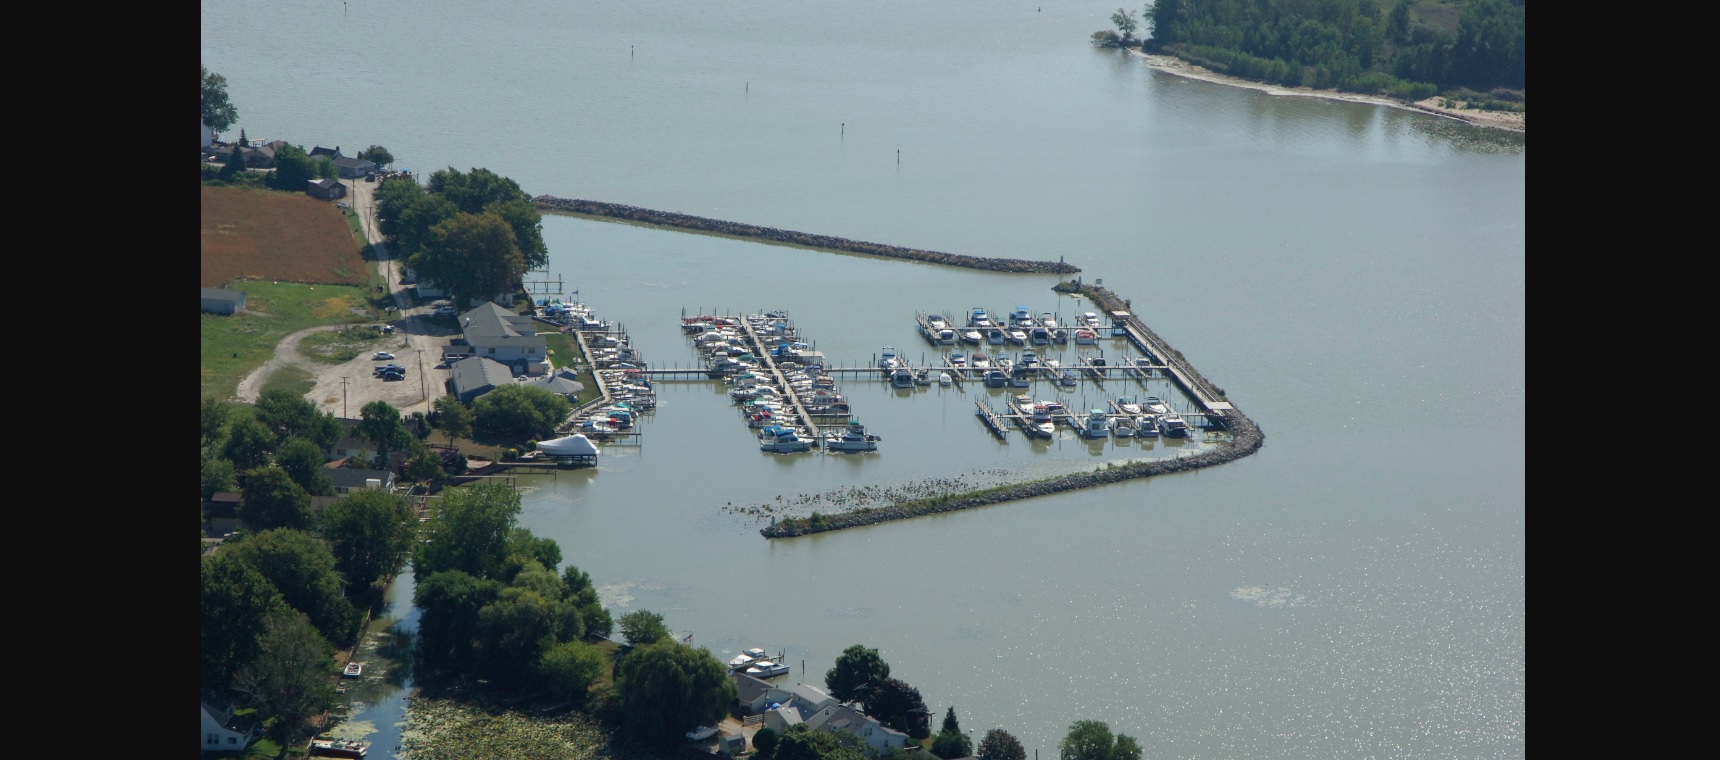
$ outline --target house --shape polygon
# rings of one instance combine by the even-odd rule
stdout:
[[[234,716],[231,703],[211,693],[205,693],[202,698],[202,740],[200,746],[201,751],[242,751],[261,736],[261,726],[251,719]]]
[[[367,464],[375,458],[376,452],[371,443],[357,435],[356,430],[361,420],[345,418],[337,418],[343,429],[342,437],[325,455],[329,461],[352,458],[361,463]]]
[[[221,288],[202,288],[202,312],[220,314],[234,314],[244,309],[246,301],[246,294],[241,291]]]
[[[531,317],[513,313],[491,302],[486,302],[460,315],[459,321],[464,339],[478,357],[493,359],[516,369],[518,374],[542,375],[546,370],[547,340],[538,334]]]
[[[499,386],[513,383],[513,375],[506,366],[486,357],[460,359],[451,366],[451,380],[454,386],[453,391],[461,402],[468,404]]]
[[[347,187],[336,179],[326,179],[308,180],[306,193],[312,197],[327,200],[333,200],[346,197],[347,193]]]
[[[395,484],[393,472],[385,470],[376,470],[349,468],[336,468],[327,470],[336,495],[345,495],[367,488],[374,488],[391,492]]]
[[[801,724],[805,722],[797,707],[789,705],[782,705],[764,712],[763,725],[774,730],[780,734],[792,726]]]
[[[323,147],[319,145],[314,147],[308,154],[312,159],[321,156],[328,156],[331,160],[343,157],[338,146],[332,149]]]
[[[372,161],[346,157],[337,157],[333,159],[333,163],[341,178],[361,178],[376,171],[376,164]]]
[[[575,380],[577,374],[572,368],[564,367],[551,374],[529,380],[521,384],[529,386],[543,388],[559,395],[571,398],[584,388],[583,384]]]
[[[248,168],[273,168],[275,164],[275,154],[280,147],[290,144],[283,140],[274,140],[262,144],[256,147],[242,150],[242,155]]]
[[[240,493],[223,491],[214,494],[204,502],[204,530],[206,535],[216,537],[225,536],[241,529],[238,511],[243,502],[243,497]]]
[[[807,684],[799,684],[785,689],[787,696],[784,704],[792,704],[798,707],[803,715],[812,715],[828,707],[840,704],[838,699],[818,687]]]
[[[736,695],[734,706],[742,715],[755,715],[766,711],[769,704],[787,702],[787,695],[785,691],[765,681],[738,671],[734,671],[730,674],[736,685]]]
[[[843,731],[850,732],[868,745],[874,755],[887,754],[891,748],[900,749],[909,744],[909,738],[906,734],[883,725],[875,719],[845,705],[829,705],[805,720],[805,724],[813,730],[835,733]]]
[[[213,130],[207,124],[200,121],[201,129],[201,148],[207,151],[212,145],[214,138]]]

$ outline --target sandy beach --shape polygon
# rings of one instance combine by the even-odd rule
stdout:
[[[1130,54],[1143,58],[1149,67],[1172,74],[1205,81],[1254,89],[1274,95],[1304,96],[1371,104],[1424,112],[1462,121],[1479,126],[1503,129],[1526,133],[1526,115],[1522,113],[1497,111],[1465,110],[1442,107],[1438,96],[1421,101],[1409,102],[1378,96],[1369,96],[1332,90],[1318,90],[1304,87],[1290,88],[1242,79],[1218,73],[1172,56],[1143,53],[1138,50],[1129,50]]]

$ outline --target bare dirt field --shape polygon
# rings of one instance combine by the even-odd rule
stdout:
[[[261,279],[313,283],[368,285],[371,271],[359,253],[365,243],[356,238],[340,210],[331,203],[301,195],[247,189],[202,186],[201,275],[202,287],[220,287],[238,279]]]

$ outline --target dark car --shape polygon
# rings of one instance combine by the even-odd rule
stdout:
[[[396,370],[385,369],[378,372],[378,376],[385,381],[390,380],[403,380],[406,374],[404,369]]]

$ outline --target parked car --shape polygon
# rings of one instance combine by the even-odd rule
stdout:
[[[459,313],[453,306],[441,306],[436,308],[434,312],[435,316],[455,316]]]
[[[379,374],[380,378],[385,381],[394,380],[405,380],[405,371],[401,370],[397,371],[391,370],[389,371],[385,371]]]
[[[392,360],[396,358],[394,354],[384,351],[378,351],[373,354],[373,360]]]

